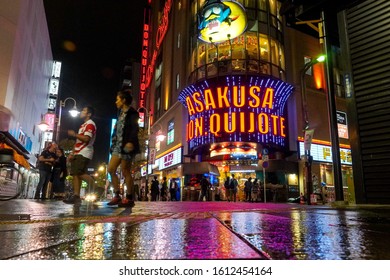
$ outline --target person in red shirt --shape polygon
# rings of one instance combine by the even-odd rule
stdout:
[[[93,146],[96,136],[96,126],[95,122],[91,119],[94,114],[94,110],[91,106],[87,106],[83,108],[80,114],[80,117],[84,122],[80,127],[77,133],[72,130],[68,130],[68,135],[76,139],[72,155],[68,156],[71,162],[71,171],[70,173],[73,177],[73,196],[64,200],[64,203],[71,204],[81,204],[80,193],[81,186],[82,180],[86,181],[89,184],[93,184],[93,178],[87,174],[87,166],[90,160],[92,159],[94,151]]]

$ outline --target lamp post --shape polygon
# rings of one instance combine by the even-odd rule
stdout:
[[[59,136],[61,123],[62,113],[62,107],[65,107],[66,101],[71,100],[75,103],[74,104],[71,110],[69,110],[70,115],[74,118],[75,117],[81,112],[77,109],[77,104],[75,99],[71,97],[69,97],[62,101],[60,100],[59,112],[59,116],[56,129],[56,141],[59,142]]]
[[[314,130],[309,130],[309,122],[307,104],[306,86],[305,79],[305,75],[308,69],[309,69],[314,65],[320,62],[325,61],[325,56],[321,54],[321,56],[314,60],[307,62],[301,70],[301,94],[302,116],[304,121],[303,130],[305,134],[304,136],[305,146],[304,144],[305,154],[305,188],[307,192],[307,204],[311,205],[310,196],[313,191],[311,166],[312,164],[312,157],[310,153],[310,149],[313,131]]]
[[[332,53],[332,48],[328,34],[327,30],[328,28],[328,23],[326,20],[325,11],[321,11],[321,18],[323,22],[323,29],[324,45],[325,53],[328,58],[325,65],[326,66],[327,88],[327,102],[328,112],[329,126],[331,142],[333,167],[334,176],[335,196],[336,200],[340,203],[344,203],[344,198],[342,176],[341,164],[340,157],[340,150],[338,134],[337,123],[336,101],[336,97],[334,93],[334,85],[333,66],[332,59],[329,58]]]

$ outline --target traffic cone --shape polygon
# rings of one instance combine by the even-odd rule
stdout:
[[[305,204],[304,197],[302,193],[301,192],[300,199],[300,204]]]

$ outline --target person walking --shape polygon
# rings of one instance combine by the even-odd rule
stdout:
[[[56,150],[56,154],[57,158],[53,166],[53,170],[51,179],[52,183],[52,187],[51,198],[55,198],[59,196],[64,196],[65,188],[65,180],[67,176],[67,159],[65,156],[64,151],[61,147]]]
[[[167,178],[165,177],[163,177],[163,180],[161,186],[161,200],[164,201],[168,201],[168,191]]]
[[[154,178],[151,183],[151,201],[157,201],[159,196],[159,181],[157,180],[157,176],[154,176]]]
[[[231,201],[237,202],[236,201],[238,189],[238,182],[236,178],[235,180],[235,176],[236,175],[232,174],[232,178],[230,182],[231,193],[232,197],[231,195]]]
[[[253,184],[251,192],[251,202],[257,202],[259,198],[260,193],[261,189],[260,191],[260,185],[257,178],[255,178]]]
[[[131,106],[133,99],[130,88],[125,90],[122,90],[117,93],[115,105],[119,111],[118,118],[112,135],[111,158],[108,167],[108,172],[111,177],[115,195],[108,205],[117,205],[120,207],[133,207],[135,198],[133,177],[132,179],[131,171],[135,155],[140,153],[139,141],[138,139],[139,125],[138,127],[139,116],[138,112]],[[126,187],[126,196],[122,198],[120,192],[119,178],[116,172],[120,164]]]
[[[226,197],[229,203],[231,200],[232,195],[231,184],[231,179],[228,175],[224,183]]]
[[[208,200],[208,196],[207,193],[211,184],[205,176],[203,176],[200,182],[201,188],[201,194],[199,200],[201,201],[205,200],[206,201]]]
[[[46,149],[44,149],[38,158],[39,178],[39,180],[34,197],[36,199],[47,199],[46,195],[48,184],[51,178],[52,174],[52,168],[56,160],[56,153],[57,146],[55,143],[51,143]]]
[[[171,178],[170,181],[169,192],[170,190],[170,200],[172,201],[176,201],[177,184],[175,180],[175,178]]]
[[[94,115],[94,108],[86,105],[80,113],[80,117],[83,122],[79,129],[77,133],[73,130],[68,130],[68,136],[73,137],[76,139],[73,151],[69,156],[69,159],[71,163],[71,168],[70,173],[73,177],[72,185],[73,187],[73,195],[67,198],[62,201],[67,204],[73,204],[77,205],[81,204],[80,193],[81,188],[82,180],[86,181],[89,185],[91,187],[94,181],[92,177],[87,174],[87,166],[89,162],[93,157],[94,150],[93,145],[95,141],[96,137],[96,132],[97,128],[95,122],[91,119]]]
[[[250,176],[247,181],[245,183],[244,187],[245,197],[245,201],[249,202],[251,199],[251,195],[252,183],[252,179]]]

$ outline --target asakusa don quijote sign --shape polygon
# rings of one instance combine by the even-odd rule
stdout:
[[[179,101],[188,109],[187,139],[191,149],[211,143],[226,142],[251,142],[269,144],[285,147],[287,134],[287,122],[285,114],[285,105],[293,90],[292,86],[280,80],[269,77],[253,76],[242,76],[236,75],[216,78],[198,82],[183,89],[179,96]]]

